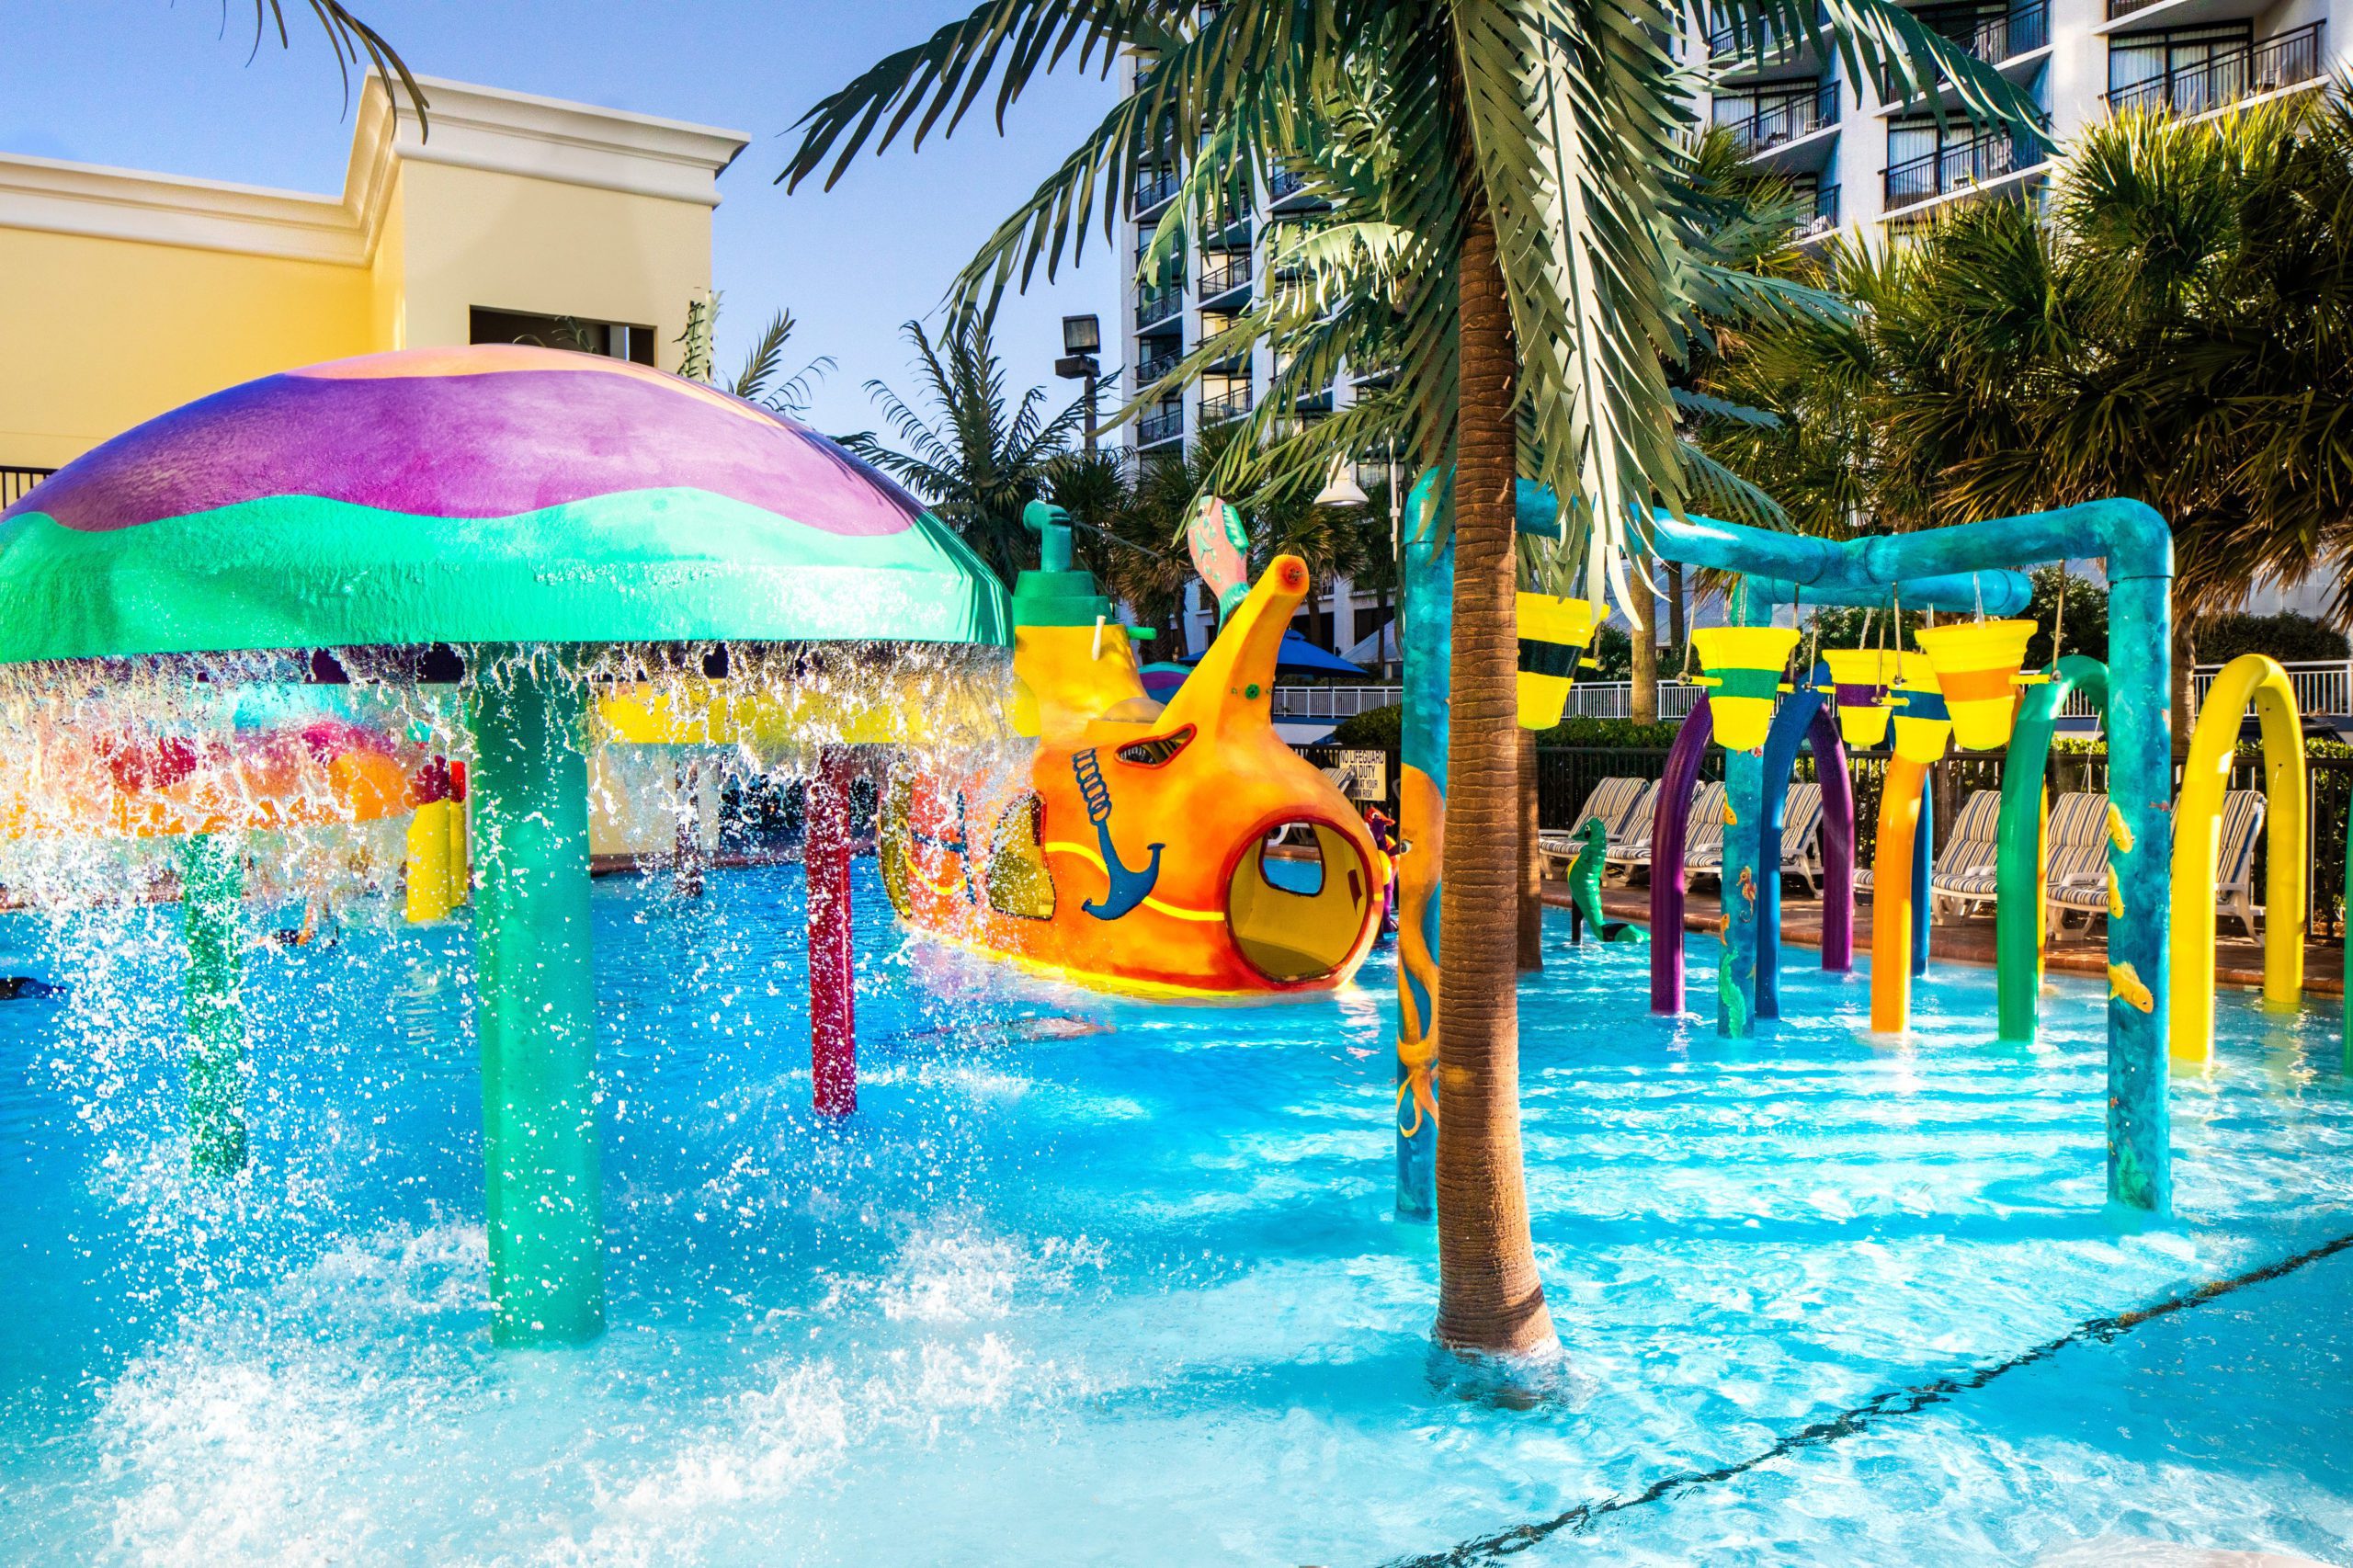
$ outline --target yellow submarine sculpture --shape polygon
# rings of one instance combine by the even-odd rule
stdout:
[[[883,798],[877,838],[883,881],[898,914],[913,926],[1029,968],[1105,988],[1155,994],[1219,995],[1329,989],[1351,977],[1378,935],[1390,868],[1347,797],[1277,736],[1269,713],[1279,642],[1310,583],[1302,560],[1280,555],[1244,595],[1235,559],[1224,625],[1209,651],[1164,707],[1144,691],[1132,641],[1087,572],[1072,568],[1069,524],[1059,509],[1036,505],[1026,520],[1041,535],[1042,571],[1023,574],[1015,591],[1015,730],[1036,740],[1028,773],[1006,784],[908,770],[893,778]]]

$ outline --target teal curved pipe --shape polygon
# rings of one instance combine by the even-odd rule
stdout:
[[[2062,659],[2052,680],[2025,692],[2005,759],[1997,830],[1996,934],[1999,1039],[2031,1043],[2038,1034],[2043,920],[2043,784],[2059,714],[2071,692],[2084,691],[2106,715],[2109,672],[2104,663],[2071,654]]]

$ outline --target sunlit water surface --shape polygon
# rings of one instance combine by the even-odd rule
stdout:
[[[176,910],[0,920],[0,968],[73,983],[64,1000],[0,1003],[0,1558],[23,1562],[1383,1562],[1518,1531],[1538,1561],[1611,1562],[2078,1562],[2165,1541],[2343,1558],[2353,1552],[2353,1251],[1847,1429],[1834,1418],[1890,1392],[1981,1372],[2095,1321],[2292,1256],[2353,1230],[2353,1120],[2330,1013],[2276,1018],[2226,995],[2217,1070],[2175,1087],[2178,1221],[2135,1236],[2102,1217],[2102,998],[2054,979],[2040,1048],[1990,1044],[1991,974],[1945,967],[1920,992],[1921,1028],[1900,1046],[1865,1037],[1866,983],[1793,968],[1784,1021],[1746,1044],[1647,1016],[1644,948],[1561,949],[1521,994],[1529,1175],[1540,1257],[1576,1380],[1533,1410],[1463,1401],[1432,1386],[1425,1365],[1437,1270],[1431,1233],[1391,1218],[1389,971],[1336,997],[1248,1006],[1139,1005],[1043,984],[902,937],[866,862],[859,865],[861,1111],[838,1128],[811,1116],[797,869],[719,874],[698,903],[633,880],[597,887],[611,1331],[590,1349],[494,1355],[488,1339],[466,932],[353,929],[335,950],[257,949],[251,959],[256,1153],[250,1176],[222,1191],[188,1178],[178,1103]],[[1661,1481],[1737,1468],[1828,1422],[1831,1438],[1638,1501]],[[1695,1000],[1715,960],[1694,942]]]

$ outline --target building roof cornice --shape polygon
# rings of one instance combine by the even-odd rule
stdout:
[[[371,260],[401,161],[462,167],[714,207],[720,199],[715,180],[749,142],[741,132],[434,78],[417,78],[427,103],[426,127],[371,74],[363,89],[342,197],[336,198],[0,153],[0,226],[360,267]]]

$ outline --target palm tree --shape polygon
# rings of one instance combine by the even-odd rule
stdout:
[[[1349,361],[1396,365],[1390,391],[1262,447],[1256,431],[1233,464],[1313,478],[1378,429],[1402,428],[1416,466],[1452,466],[1456,577],[1442,932],[1446,968],[1437,1181],[1440,1257],[1439,1343],[1461,1352],[1519,1354],[1556,1344],[1532,1253],[1520,1158],[1513,907],[1519,880],[1513,553],[1515,479],[1532,474],[1563,496],[1594,597],[1614,578],[1654,497],[1680,507],[1688,473],[1662,363],[1683,356],[1687,312],[1700,296],[1737,287],[1699,248],[1679,172],[1688,85],[1669,50],[1686,18],[1668,0],[985,0],[967,17],[882,61],[813,110],[784,178],[838,177],[863,147],[953,131],[995,79],[997,114],[1058,62],[1108,71],[1122,47],[1150,53],[1154,68],[984,245],[961,277],[960,297],[974,301],[1080,255],[1094,222],[1108,236],[1135,175],[1189,158],[1180,205],[1138,264],[1151,277],[1192,224],[1222,222],[1234,193],[1280,168],[1329,194],[1336,220],[1286,248],[1300,273],[1175,372],[1188,376],[1233,352],[1235,335],[1273,337],[1280,365],[1267,405],[1287,410]],[[1972,109],[2031,118],[2031,105],[1995,74],[1889,0],[1823,0],[1850,79],[1867,73],[1924,92],[1947,74]],[[1753,51],[1813,29],[1813,0],[1715,0],[1711,8]]]
[[[1912,247],[1879,256],[1834,248],[1827,280],[1860,307],[1848,321],[1777,327],[1746,339],[1712,384],[1727,396],[1778,411],[1779,428],[1725,427],[1710,436],[1719,455],[1780,495],[1801,527],[1837,535],[1859,524],[1895,529],[2020,512],[2110,494],[2143,499],[2173,521],[2176,549],[2175,739],[2188,743],[2189,677],[2200,623],[2235,606],[2258,574],[2300,577],[2353,537],[2353,111],[2336,97],[2266,106],[2205,122],[2128,114],[2088,131],[2063,163],[2046,222],[2020,203],[1984,202],[1954,213]]]
[[[843,437],[843,446],[905,483],[925,497],[1009,587],[1035,551],[1021,525],[1022,509],[1043,494],[1051,466],[1063,451],[1085,415],[1082,402],[1049,415],[1044,389],[1031,387],[1008,412],[1005,370],[994,351],[992,311],[958,312],[937,340],[919,321],[904,323],[904,335],[915,352],[915,369],[932,411],[928,419],[877,379],[865,383],[905,450],[887,447],[870,431]]]
[[[792,419],[805,419],[817,382],[836,365],[831,356],[819,356],[789,376],[783,375],[784,351],[798,324],[789,309],[779,309],[750,347],[735,377],[722,387],[733,395]],[[689,301],[687,324],[678,340],[682,347],[679,375],[717,386],[714,334],[722,302],[721,292],[713,290]]]

